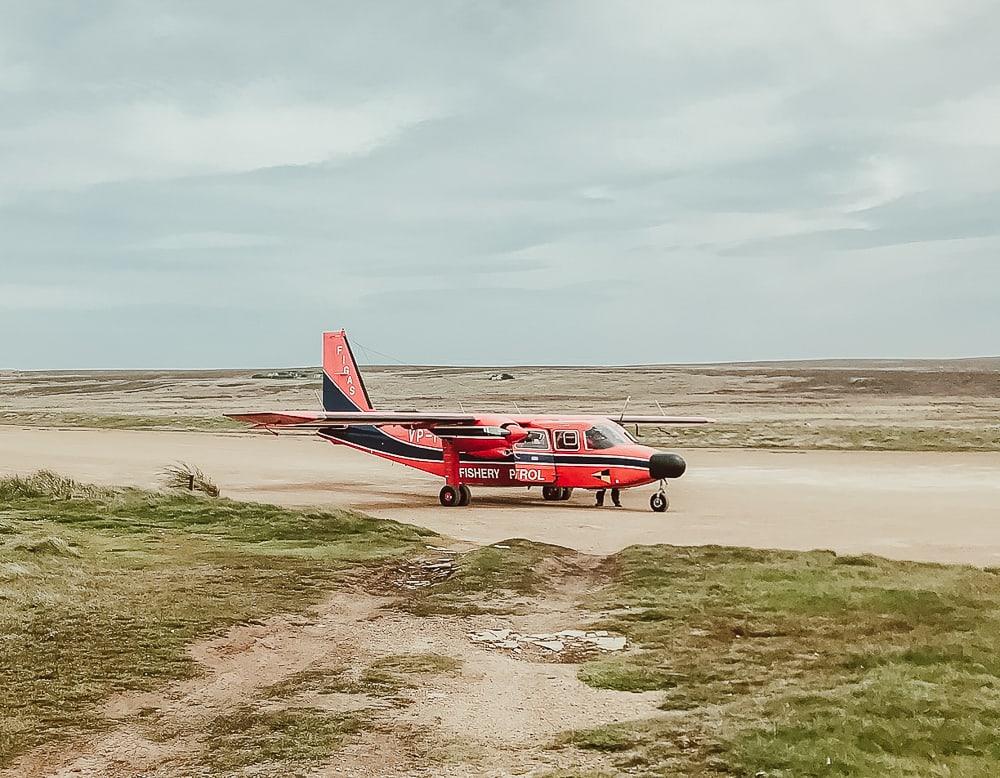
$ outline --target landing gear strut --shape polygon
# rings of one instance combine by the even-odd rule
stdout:
[[[442,443],[444,472],[446,483],[439,493],[439,500],[442,506],[446,507],[461,506],[467,506],[471,501],[471,491],[467,485],[459,483],[460,473],[460,462],[459,453],[451,441],[444,439]]]
[[[471,490],[464,483],[457,486],[446,485],[440,490],[439,497],[439,501],[443,507],[465,506],[469,505],[471,501]]]
[[[665,491],[665,485],[663,481],[661,481],[659,490],[650,497],[650,507],[655,512],[665,512],[669,506],[669,499]]]

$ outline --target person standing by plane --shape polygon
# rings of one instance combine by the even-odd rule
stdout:
[[[615,507],[622,507],[620,500],[620,490],[614,487],[611,491],[611,496],[612,502]],[[600,489],[596,491],[596,507],[603,507],[606,491],[606,489]]]

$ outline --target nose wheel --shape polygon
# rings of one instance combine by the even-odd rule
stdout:
[[[664,483],[661,480],[660,489],[650,497],[650,507],[655,512],[665,512],[669,506],[669,499],[665,491]]]

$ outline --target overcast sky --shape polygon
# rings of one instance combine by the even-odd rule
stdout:
[[[0,3],[0,368],[265,366],[318,363],[321,330],[346,327],[357,341],[405,361],[442,363],[668,362],[811,357],[954,356],[1000,354],[1000,4],[993,1],[639,2],[49,2]]]

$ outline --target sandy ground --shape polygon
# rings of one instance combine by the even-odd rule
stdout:
[[[459,539],[482,543],[520,536],[602,555],[635,543],[716,544],[795,549],[826,548],[842,553],[873,553],[893,558],[992,565],[1000,564],[1000,453],[838,452],[779,452],[699,449],[683,452],[689,462],[688,474],[670,487],[672,506],[667,514],[652,514],[647,505],[649,489],[626,492],[623,509],[593,509],[589,493],[577,493],[569,503],[543,503],[537,491],[475,489],[473,506],[445,510],[437,504],[438,481],[418,472],[326,443],[316,438],[242,434],[39,429],[0,426],[0,473],[25,473],[44,468],[98,483],[155,486],[162,466],[180,460],[197,464],[217,481],[227,496],[289,505],[350,506],[380,516],[425,526]]]
[[[470,641],[468,633],[485,628],[514,628],[525,631],[556,630],[595,616],[552,607],[559,597],[547,599],[533,616],[415,617],[391,608],[392,599],[355,592],[335,592],[304,616],[275,616],[262,622],[232,628],[226,635],[192,645],[190,653],[206,674],[153,692],[115,697],[105,707],[107,731],[79,743],[39,748],[1,776],[69,778],[80,775],[131,778],[174,778],[207,774],[194,767],[205,747],[205,730],[219,713],[247,704],[262,708],[303,705],[338,713],[357,712],[365,719],[364,731],[345,746],[329,764],[311,774],[326,776],[508,776],[567,768],[601,767],[601,756],[569,755],[548,747],[559,733],[572,729],[657,715],[659,692],[634,693],[594,689],[576,679],[577,665],[534,662],[484,648]],[[419,686],[389,699],[359,694],[303,692],[286,701],[268,701],[267,686],[294,678],[296,673],[348,665],[356,668],[403,651],[445,655],[458,661],[458,672],[423,677]],[[427,750],[457,757],[427,764]]]

